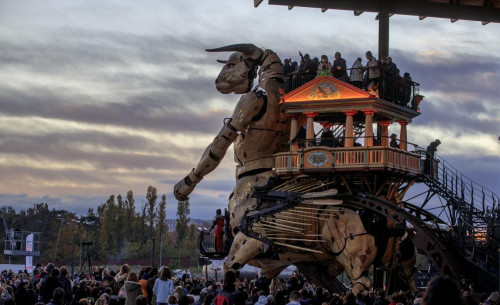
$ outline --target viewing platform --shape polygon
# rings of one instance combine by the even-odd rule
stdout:
[[[407,127],[415,116],[421,115],[417,107],[410,107],[381,98],[375,93],[366,91],[329,76],[319,76],[282,96],[281,109],[291,118],[290,151],[275,154],[275,173],[280,176],[288,176],[344,172],[389,172],[414,177],[423,173],[426,167],[422,158],[425,154],[414,145],[414,151],[409,151],[407,137]],[[389,136],[389,126],[394,123],[399,124],[399,135]],[[314,123],[321,124],[322,130],[315,135]],[[418,104],[424,97],[414,95],[411,99],[419,99]],[[379,127],[374,129],[374,124]]]

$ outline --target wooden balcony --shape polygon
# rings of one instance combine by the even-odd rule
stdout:
[[[275,154],[275,174],[285,176],[303,174],[356,171],[382,171],[397,172],[413,176],[417,175],[422,173],[420,155],[410,152],[394,148],[379,146],[365,147],[367,146],[346,148],[342,147],[315,146],[292,152],[287,152]]]

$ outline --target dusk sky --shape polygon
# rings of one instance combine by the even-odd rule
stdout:
[[[22,209],[44,201],[52,208],[61,208],[81,213],[106,201],[109,196],[134,192],[137,206],[141,207],[148,185],[156,186],[160,195],[167,194],[167,218],[175,218],[177,203],[173,196],[173,185],[193,168],[205,148],[212,140],[239,99],[238,95],[221,95],[213,85],[221,67],[215,60],[229,57],[224,53],[206,53],[205,49],[236,43],[248,42],[274,50],[281,57],[299,61],[298,50],[318,57],[325,53],[331,60],[336,51],[341,52],[349,68],[356,58],[371,50],[377,58],[378,24],[373,13],[365,13],[356,18],[351,11],[322,10],[268,5],[266,1],[254,9],[252,0],[164,1],[23,1],[5,0],[0,2],[0,204]],[[426,97],[421,105],[421,113],[408,128],[408,140],[425,148],[436,137],[442,141],[437,153],[459,171],[498,194],[500,189],[500,105],[498,101],[500,78],[500,24],[482,25],[478,22],[426,18],[420,22],[418,17],[394,16],[390,18],[390,54],[402,73],[410,72],[413,80],[420,83],[420,93]],[[230,149],[220,166],[200,183],[191,196],[191,218],[211,219],[216,208],[225,208],[234,183],[234,163]],[[391,126],[390,133],[397,131],[396,126]]]

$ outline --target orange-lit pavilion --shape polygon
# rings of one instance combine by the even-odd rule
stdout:
[[[356,171],[396,171],[406,175],[414,176],[421,173],[420,162],[420,155],[413,152],[408,151],[407,128],[412,119],[420,114],[417,107],[409,107],[379,98],[376,94],[367,92],[329,76],[320,76],[283,96],[281,105],[283,110],[291,117],[291,126],[290,151],[276,154],[275,159],[275,172],[279,175],[293,175],[325,172]],[[314,130],[315,121],[328,129],[332,127],[335,132],[336,136],[327,141],[323,138],[316,138]],[[395,123],[400,124],[399,140],[397,146],[389,144],[388,126]],[[378,138],[374,136],[373,123],[378,123],[381,129]],[[305,121],[305,138],[300,139],[295,135],[300,134],[299,129],[303,126]],[[422,100],[421,95],[414,98]],[[357,143],[356,139],[363,143]]]

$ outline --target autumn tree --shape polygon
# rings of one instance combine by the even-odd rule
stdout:
[[[152,238],[154,235],[153,230],[154,232],[155,216],[155,212],[156,202],[158,197],[156,188],[152,186],[149,186],[147,190],[146,197],[147,203],[147,219],[149,227],[149,238]]]
[[[182,241],[188,237],[188,224],[190,221],[189,215],[190,213],[190,208],[189,201],[188,200],[184,201],[178,201],[178,205],[176,221],[177,242],[177,246],[179,250],[181,247]]]

